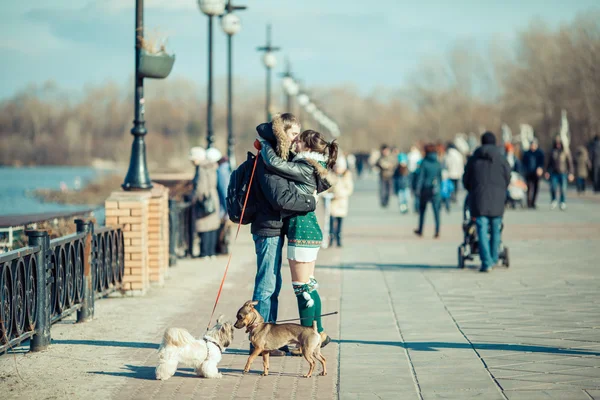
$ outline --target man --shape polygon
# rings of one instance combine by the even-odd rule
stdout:
[[[267,170],[263,161],[259,160],[257,164],[253,189],[253,195],[259,205],[256,217],[251,226],[257,259],[257,270],[253,295],[253,300],[258,301],[257,310],[267,323],[271,323],[277,321],[278,297],[282,284],[281,270],[282,262],[282,252],[284,241],[284,219],[296,213],[305,213],[316,210],[317,196],[299,193],[294,183]],[[275,115],[271,123],[263,123],[256,128],[259,135],[271,144],[280,157],[287,159],[293,139],[300,133],[300,124],[292,114],[287,113],[280,115]],[[274,350],[269,355],[276,356],[285,355],[284,351]]]
[[[385,208],[388,206],[393,182],[393,178],[397,162],[396,157],[391,152],[390,148],[386,145],[381,145],[380,156],[375,166],[380,170],[380,202],[382,207]]]
[[[537,139],[534,139],[530,145],[530,148],[524,153],[522,161],[522,166],[527,185],[527,202],[528,208],[535,209],[540,177],[542,177],[544,165],[544,153],[539,148]]]
[[[547,163],[545,177],[550,180],[551,192],[551,209],[555,209],[558,205],[557,198],[557,190],[560,194],[560,210],[566,210],[566,200],[567,186],[568,182],[572,182],[574,179],[573,171],[574,172],[572,157],[569,149],[564,147],[561,137],[557,135],[554,140],[552,149],[550,150]]]
[[[498,263],[501,229],[507,190],[510,180],[510,166],[496,145],[496,136],[491,132],[485,132],[482,136],[481,145],[468,160],[463,177],[463,185],[469,193],[468,198],[471,216],[476,218],[476,224],[479,241],[479,250],[482,263],[481,272],[488,272]]]
[[[413,192],[414,198],[414,212],[417,213],[419,212],[419,199],[415,190],[416,189],[416,185],[418,173],[418,169],[423,158],[420,150],[414,145],[412,145],[409,152],[407,156],[408,160],[409,180],[411,183],[411,188]]]

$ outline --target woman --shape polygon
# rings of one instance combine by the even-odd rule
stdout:
[[[591,167],[591,162],[588,151],[584,145],[578,147],[576,154],[575,165],[576,163],[576,185],[578,194],[584,193],[586,189],[586,181],[588,178]]]
[[[217,163],[221,157],[221,153],[216,149],[212,148],[207,151],[200,147],[194,147],[190,153],[190,158],[197,168],[196,175],[194,179],[194,210],[196,217],[195,225],[200,241],[200,259],[216,258],[216,252],[218,233],[221,221],[220,212],[219,195],[217,189]]]
[[[348,169],[347,160],[343,157],[339,157],[335,165],[335,173],[332,182],[334,182],[333,191],[333,198],[331,202],[331,206],[330,227],[331,231],[329,241],[329,247],[332,247],[335,240],[338,247],[342,246],[341,234],[343,219],[348,215],[349,201],[349,197],[353,194],[354,186],[352,172]]]
[[[408,167],[408,159],[405,153],[401,153],[398,157],[398,166],[395,173],[394,177],[394,181],[395,191],[398,197],[399,207],[402,214],[406,214],[409,210],[410,198],[410,175]]]
[[[571,155],[569,149],[565,149],[560,136],[556,136],[554,141],[552,150],[550,151],[545,175],[546,179],[550,179],[551,193],[551,209],[555,209],[557,205],[557,189],[560,189],[560,209],[564,211],[566,208],[566,199],[567,183],[572,182],[574,178],[573,173],[573,164]]]
[[[510,143],[506,142],[504,148],[505,146],[505,156],[511,168],[511,170],[520,174],[521,172],[521,164],[519,160],[515,155],[515,153],[514,146]]]
[[[418,236],[422,236],[424,220],[424,216],[428,202],[431,202],[433,209],[435,224],[435,233],[434,238],[439,238],[440,230],[441,185],[442,177],[442,167],[438,160],[436,148],[435,144],[427,144],[425,148],[426,155],[421,164],[416,186],[416,191],[419,198],[419,228],[413,232]]]
[[[321,301],[318,291],[318,283],[314,276],[315,264],[323,236],[314,211],[304,215],[296,215],[286,220],[288,244],[288,259],[290,267],[293,287],[297,300],[298,309],[302,326],[312,326],[312,322],[316,320],[318,331],[321,335],[322,347],[330,342],[329,336],[324,332],[321,322]],[[261,155],[268,169],[287,179],[294,181],[301,192],[307,193],[320,193],[328,189],[330,185],[326,178],[328,171],[333,169],[338,155],[338,145],[334,142],[328,143],[320,133],[312,130],[308,130],[301,133],[295,140],[295,148],[296,154],[291,162],[280,159],[267,141],[261,141],[262,148]]]
[[[457,194],[459,190],[459,181],[462,177],[464,171],[465,163],[464,156],[456,147],[453,143],[447,143],[446,154],[444,160],[445,165],[448,171],[448,175],[454,187],[454,190],[451,195],[451,201],[456,204],[457,198]]]

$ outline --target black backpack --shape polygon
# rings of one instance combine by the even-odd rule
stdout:
[[[245,225],[253,222],[256,216],[258,207],[257,206],[256,196],[251,189],[250,184],[252,172],[256,161],[256,156],[248,152],[248,159],[232,172],[227,191],[226,202],[229,219],[233,222]],[[246,196],[248,196],[245,213],[242,220],[242,212]],[[256,184],[256,180],[253,180],[252,185]]]

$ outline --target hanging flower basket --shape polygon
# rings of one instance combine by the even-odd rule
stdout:
[[[144,49],[142,49],[140,54],[139,69],[138,71],[141,76],[145,78],[164,79],[169,75],[173,67],[175,59],[175,55],[170,55],[163,51],[156,53],[151,53]]]

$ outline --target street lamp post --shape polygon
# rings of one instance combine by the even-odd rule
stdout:
[[[310,100],[309,96],[304,92],[300,92],[297,96],[297,100],[299,107],[298,117],[302,123],[304,121],[303,117],[304,119],[303,109],[309,104]]]
[[[139,66],[142,48],[143,32],[143,0],[136,0],[135,35],[135,73],[134,116],[133,127],[130,131],[134,137],[131,154],[129,168],[122,187],[125,191],[134,190],[144,190],[153,188],[149,175],[146,159],[146,147],[144,138],[147,133],[144,116],[144,96],[143,77],[139,72]]]
[[[286,104],[287,112],[293,113],[293,102],[292,104],[293,97],[297,95],[299,91],[299,86],[294,79],[292,73],[291,69],[291,65],[288,58],[286,58],[286,68],[282,76],[283,77],[282,84],[286,97]]]
[[[228,87],[228,103],[227,107],[228,111],[227,122],[228,135],[227,148],[227,154],[231,168],[233,169],[236,165],[235,158],[235,140],[233,132],[233,118],[232,103],[233,99],[232,78],[232,36],[241,30],[241,23],[239,17],[232,12],[235,10],[242,10],[246,9],[246,6],[233,6],[231,0],[229,0],[226,7],[227,13],[221,19],[222,30],[227,34],[228,50],[228,77],[227,81]]]
[[[198,5],[201,11],[208,16],[208,82],[207,105],[207,149],[212,147],[214,142],[213,119],[213,78],[212,74],[213,60],[213,39],[212,35],[213,17],[218,16],[223,14],[225,9],[225,0],[198,0]]]
[[[271,44],[271,26],[270,23],[267,27],[267,41],[265,46],[256,49],[265,53],[263,57],[263,62],[266,68],[266,111],[267,121],[271,121],[271,71],[275,66],[277,61],[274,52],[281,49],[278,47],[273,47]]]

